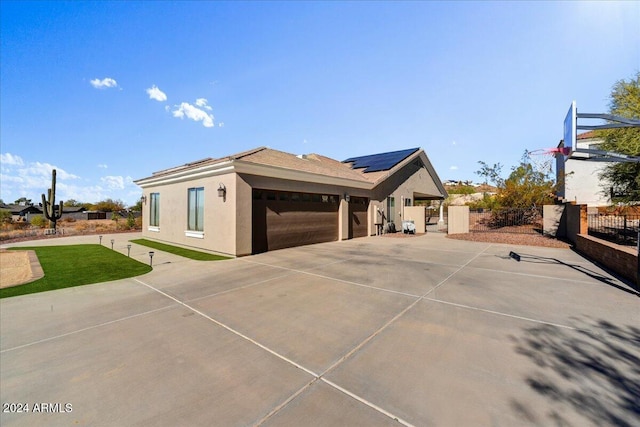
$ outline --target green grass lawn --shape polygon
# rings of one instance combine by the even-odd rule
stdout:
[[[144,239],[129,240],[133,243],[149,247],[195,260],[204,261],[226,260],[231,258],[228,257],[187,249]]]
[[[126,256],[118,252],[97,244],[89,244],[85,245],[53,246],[9,248],[13,250],[35,250],[45,276],[39,279],[24,285],[0,289],[0,298],[15,296],[89,284],[111,281],[140,275],[151,271],[151,267]]]

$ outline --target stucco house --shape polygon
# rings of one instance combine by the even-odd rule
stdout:
[[[589,154],[575,152],[571,158],[565,160],[562,154],[556,155],[556,168],[557,196],[565,201],[581,204],[585,204],[590,207],[607,206],[611,204],[610,198],[601,184],[599,176],[603,169],[611,163],[584,160]],[[576,136],[576,149],[598,149],[602,141],[593,130]],[[562,149],[563,143],[561,142],[558,147]]]
[[[351,158],[341,162],[318,154],[296,155],[264,147],[217,159],[209,158],[153,173],[151,176],[134,181],[143,189],[143,234],[145,238],[236,256],[241,256],[294,246],[374,235],[389,222],[400,223],[405,206],[412,206],[415,200],[443,200],[448,195],[423,149],[417,148]]]

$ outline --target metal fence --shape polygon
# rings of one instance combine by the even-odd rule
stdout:
[[[470,211],[469,216],[469,232],[492,232],[505,233],[528,234],[542,234],[543,224],[542,208],[535,207],[526,209],[504,209],[487,211],[483,210],[474,211]]]
[[[588,214],[588,234],[606,240],[619,244],[634,246],[638,245],[638,234],[640,227],[640,215],[636,214],[620,215],[596,214]]]

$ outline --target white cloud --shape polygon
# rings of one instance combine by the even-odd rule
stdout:
[[[453,170],[458,170],[458,166],[457,166],[453,165],[455,166],[450,166],[450,168],[448,169]]]
[[[116,80],[108,77],[101,80],[96,78],[96,79],[91,80],[90,83],[94,88],[100,89],[113,88],[118,86]]]
[[[0,154],[0,162],[4,165],[22,166],[24,163],[21,157],[7,153],[5,154]]]
[[[218,126],[220,127],[224,127],[224,122],[219,122]]]
[[[214,116],[199,108],[186,102],[183,102],[179,106],[175,105],[176,109],[172,111],[174,117],[183,119],[186,117],[192,120],[197,121],[202,121],[203,126],[208,127],[214,127]],[[196,101],[196,104],[200,104],[200,106],[207,107],[205,98],[201,98]],[[204,103],[201,101],[204,100]]]
[[[149,98],[157,101],[162,102],[167,100],[167,95],[158,88],[158,87],[154,85],[150,88],[146,89],[146,92],[149,96]]]
[[[61,168],[45,162],[25,162],[20,157],[5,152],[1,156],[0,171],[0,195],[5,202],[11,202],[21,197],[31,198],[34,203],[40,203],[41,194],[46,194],[47,189],[51,187],[51,171],[55,168],[57,172],[56,201],[73,199],[84,202],[94,203],[108,198],[122,200],[131,205],[135,203],[140,195],[140,189],[133,183],[133,179],[129,176],[108,176],[92,178],[84,177],[82,178]]]
[[[97,166],[98,168],[107,169],[108,167],[108,165],[104,164],[98,164]]]
[[[198,98],[197,100],[196,98],[195,104],[199,107],[206,109],[210,111],[212,110],[212,107],[208,105],[208,100],[205,98]]]
[[[100,178],[101,182],[105,184],[108,189],[113,190],[119,190],[124,189],[125,185],[124,182],[124,178],[121,176],[107,176]]]

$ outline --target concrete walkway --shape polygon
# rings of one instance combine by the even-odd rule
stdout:
[[[161,425],[243,426],[248,425],[416,425],[633,425],[638,421],[640,394],[640,298],[632,288],[570,250],[483,244],[446,239],[442,234],[431,234],[404,239],[374,237],[288,249],[228,261],[198,262],[155,251],[153,271],[140,277],[0,300],[0,332],[1,402],[29,405],[27,413],[2,412],[1,425]],[[131,256],[148,263],[148,248],[133,246]],[[77,243],[97,237],[57,239],[56,243]],[[126,243],[115,240],[114,249],[126,251]],[[517,252],[520,262],[509,256]]]

